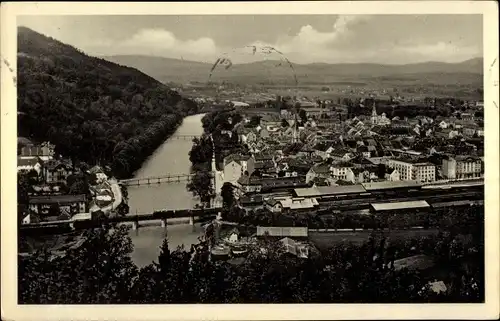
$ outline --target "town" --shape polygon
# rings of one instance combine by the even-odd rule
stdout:
[[[315,197],[366,193],[378,186],[382,189],[398,188],[402,182],[415,182],[429,186],[440,184],[444,186],[460,183],[484,181],[484,131],[482,102],[464,102],[455,107],[451,101],[441,102],[440,113],[448,113],[450,117],[438,116],[434,118],[423,115],[412,117],[387,116],[386,112],[378,113],[374,98],[371,108],[360,102],[362,114],[349,118],[349,107],[327,101],[319,102],[286,100],[278,96],[277,101],[283,108],[276,108],[274,102],[263,108],[244,105],[239,107],[230,101],[222,110],[232,110],[227,112],[230,129],[215,130],[214,135],[226,135],[229,141],[233,136],[247,149],[247,154],[234,153],[226,156],[212,166],[213,183],[219,206],[222,186],[229,182],[235,189],[235,195],[241,196],[240,204],[244,207],[248,203],[250,207],[282,208],[286,210],[314,210],[318,203]],[[122,192],[116,180],[110,180],[99,165],[85,170],[86,164],[74,165],[71,160],[54,154],[54,147],[49,142],[36,146],[25,139],[19,138],[18,172],[25,180],[20,182],[25,184],[21,194],[29,197],[28,206],[19,219],[25,224],[48,221],[91,218],[91,212],[105,213],[109,216],[123,215],[127,205],[122,200]],[[230,113],[236,113],[242,121],[231,125]],[[383,109],[413,108],[386,103]],[[230,149],[216,150],[217,157],[229,153]],[[429,109],[436,110],[436,98]],[[368,116],[365,110],[372,110]]]

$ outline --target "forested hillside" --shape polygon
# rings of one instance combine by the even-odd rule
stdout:
[[[110,165],[115,175],[120,178],[130,176],[142,163],[180,124],[185,116],[196,112],[198,107],[193,101],[184,98],[161,83],[137,70],[86,55],[77,49],[24,27],[19,27],[18,32],[18,110],[21,114],[18,120],[18,135],[29,137],[36,141],[48,140],[56,145],[56,153],[92,164]]]

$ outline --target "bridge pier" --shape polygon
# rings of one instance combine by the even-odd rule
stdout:
[[[161,227],[165,228],[167,225],[167,219],[161,219]]]
[[[192,226],[194,226],[194,220],[193,216],[190,216],[189,220],[189,224]]]

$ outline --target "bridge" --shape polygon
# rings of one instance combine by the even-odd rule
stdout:
[[[139,178],[135,178],[119,180],[117,183],[126,186],[136,186],[156,184],[169,183],[175,183],[184,182],[189,183],[195,174],[193,172],[188,174],[166,174],[158,176],[154,176]],[[207,172],[213,178],[214,176],[212,172]]]
[[[203,135],[171,135],[169,139],[187,140],[191,141],[192,140],[195,138],[199,138]]]
[[[181,223],[193,225],[197,222],[206,222],[215,218],[222,209],[222,207],[211,207],[203,209],[191,209],[171,210],[157,211],[152,213],[137,215],[131,215],[99,218],[80,220],[72,220],[45,222],[39,223],[25,224],[20,226],[20,233],[24,235],[59,234],[74,230],[81,230],[98,227],[105,223],[131,224],[134,230],[138,229],[142,222],[153,221],[160,222],[162,227],[166,227],[168,221],[178,220],[184,218],[186,221]]]

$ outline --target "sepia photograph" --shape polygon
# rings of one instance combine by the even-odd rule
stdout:
[[[222,319],[225,306],[239,307],[238,318],[244,318],[250,304],[294,304],[295,309],[314,304],[475,304],[479,307],[498,299],[498,79],[498,6],[491,2],[468,3],[475,11],[430,10],[382,11],[374,0],[371,11],[356,10],[361,4],[337,10],[332,2],[330,10],[312,9],[280,12],[276,3],[261,11],[239,4],[205,3],[206,12],[179,9],[185,4],[150,4],[135,12],[113,4],[79,4],[80,11],[62,3],[17,10],[7,32],[2,21],[2,249],[9,246],[14,255],[2,256],[2,284],[7,277],[5,266],[10,265],[11,302],[20,310],[36,306],[146,305],[181,305],[188,314],[191,304],[225,304],[217,315],[214,310],[207,315]],[[494,42],[487,41],[486,14],[493,13]],[[498,316],[498,301],[491,311]]]

